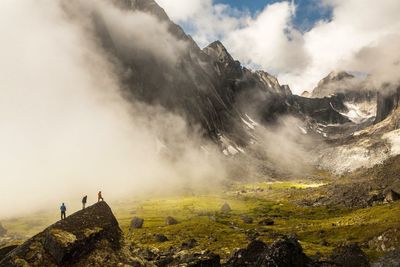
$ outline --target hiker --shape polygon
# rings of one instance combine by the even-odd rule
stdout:
[[[82,200],[82,209],[86,209],[85,208],[87,201],[87,195],[85,195]]]
[[[104,201],[103,196],[102,198],[102,193],[100,190],[98,193],[98,202],[103,201]]]
[[[66,217],[66,210],[67,210],[65,205],[63,202],[60,208],[61,214],[61,220],[65,219]]]

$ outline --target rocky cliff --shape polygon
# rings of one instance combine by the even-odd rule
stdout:
[[[104,202],[100,202],[92,206],[68,216],[65,220],[60,221],[50,226],[7,254],[5,258],[0,261],[0,266],[87,266],[96,266],[96,263],[100,263],[104,266],[116,266],[112,264],[118,259],[118,252],[121,248],[122,234],[117,221],[108,205]]]

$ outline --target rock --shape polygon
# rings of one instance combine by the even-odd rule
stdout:
[[[34,266],[66,266],[90,259],[95,260],[98,256],[103,254],[114,255],[121,248],[122,236],[122,232],[109,206],[104,202],[99,202],[94,205],[70,215],[64,220],[55,223],[13,250],[0,262],[0,266],[18,266],[19,262]]]
[[[220,256],[211,252],[208,251],[204,251],[200,253],[186,254],[181,254],[177,257],[176,257],[174,261],[167,266],[176,266],[197,267],[219,267],[221,266],[220,261]]]
[[[186,242],[182,243],[181,248],[184,249],[191,249],[197,246],[198,244],[197,240],[195,239],[191,239]]]
[[[143,218],[135,217],[133,218],[132,218],[130,226],[130,230],[134,229],[138,229],[143,227],[144,221],[144,219]]]
[[[262,266],[291,267],[301,267],[312,266],[312,261],[304,254],[301,246],[296,239],[285,237],[276,241],[269,247],[261,241],[257,240],[251,242],[246,249],[241,249],[235,253],[228,260],[226,266],[232,267],[241,266],[245,267]]]
[[[330,258],[330,261],[339,266],[344,267],[355,267],[353,266],[362,267],[368,267],[370,266],[368,258],[365,253],[361,250],[359,246],[355,244],[350,244],[346,245],[340,246],[334,249]]]
[[[389,252],[375,262],[371,264],[371,267],[379,267],[396,266],[400,266],[400,251],[398,248],[397,250]]]
[[[303,250],[297,239],[285,237],[274,242],[269,248],[264,258],[260,261],[258,266],[268,266],[291,267],[303,267],[312,265],[311,259],[306,256],[303,252]]]
[[[326,240],[322,240],[319,244],[322,246],[328,246],[329,245],[327,241]]]
[[[7,230],[3,227],[1,223],[0,224],[0,237],[3,236],[5,236],[7,234]]]
[[[169,216],[165,219],[165,223],[168,227],[168,225],[173,225],[178,224],[178,221],[174,218],[170,216]]]
[[[5,258],[6,255],[13,250],[19,246],[17,245],[12,245],[8,246],[0,248],[0,261],[4,258]]]
[[[168,239],[165,235],[161,234],[156,234],[155,233],[154,238],[156,242],[160,242],[160,243],[168,241]]]
[[[253,240],[255,241],[250,242],[247,248],[241,249],[234,253],[228,260],[226,266],[232,267],[239,266],[256,266],[256,264],[261,257],[265,254],[268,247],[264,242],[257,240]]]
[[[242,221],[247,224],[252,224],[253,222],[253,218],[250,217],[246,215],[242,215],[241,218]]]
[[[265,218],[258,222],[259,225],[268,226],[270,226],[274,225],[274,221],[273,220],[269,218]]]
[[[384,201],[386,203],[390,203],[400,200],[400,194],[392,190],[390,190],[386,193]]]
[[[220,212],[226,213],[230,212],[232,210],[229,204],[225,202],[222,206],[220,210],[222,211]]]

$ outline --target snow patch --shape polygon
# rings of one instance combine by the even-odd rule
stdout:
[[[246,118],[241,117],[241,119],[245,125],[249,128],[253,130],[258,126],[260,125],[252,119],[249,115],[245,114],[245,116]]]
[[[400,129],[385,133],[382,138],[387,140],[390,144],[391,145],[391,149],[390,152],[391,156],[395,156],[400,154]]]

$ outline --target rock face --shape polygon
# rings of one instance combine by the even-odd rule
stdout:
[[[348,86],[346,86],[346,82],[351,81],[354,77],[354,76],[348,73],[343,71],[339,71],[339,72],[334,71],[330,73],[318,83],[317,87],[312,90],[311,96],[315,98],[321,98],[336,94],[337,93],[346,91],[348,88]]]
[[[270,247],[261,241],[257,240],[251,242],[246,249],[242,249],[233,254],[233,255],[228,261],[226,266],[232,267],[241,266],[245,267],[260,266],[289,267],[298,267],[313,266],[312,261],[304,254],[301,246],[296,239],[285,237],[275,241]]]
[[[390,203],[400,200],[400,194],[392,190],[390,190],[386,193],[385,197],[384,202],[389,203]]]
[[[82,261],[91,257],[89,256],[99,250],[107,250],[115,252],[120,248],[122,239],[122,233],[116,220],[109,206],[104,202],[100,202],[81,211],[76,212],[65,219],[56,223],[30,239],[20,246],[13,250],[0,262],[0,266],[21,266],[21,264],[28,264],[34,266],[61,266],[78,264]]]
[[[399,107],[400,107],[400,87],[399,87],[395,90],[390,90],[388,89],[386,93],[383,89],[383,93],[378,93],[377,102],[377,112],[376,116],[375,123],[378,123],[382,121],[388,117],[391,112]]]

